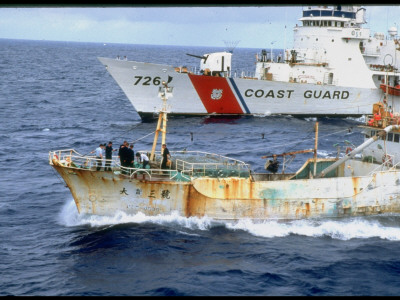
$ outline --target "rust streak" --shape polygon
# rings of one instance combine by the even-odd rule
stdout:
[[[193,186],[194,185],[190,185],[188,194],[187,203],[187,208],[186,213],[188,217],[192,216],[203,217],[205,212],[205,209],[208,197],[205,196],[199,193]]]
[[[310,216],[310,203],[305,203],[305,212],[306,216]]]

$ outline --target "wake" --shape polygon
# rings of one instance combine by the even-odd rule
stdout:
[[[295,235],[320,238],[321,237],[329,237],[340,240],[348,240],[356,238],[363,239],[373,238],[377,237],[382,239],[394,241],[400,241],[400,221],[400,215],[390,215],[397,221],[390,226],[382,223],[388,215],[376,216],[374,218],[366,217],[360,217],[333,219],[313,219],[289,221],[255,221],[248,219],[233,222],[229,221],[216,221],[207,217],[185,217],[179,216],[177,212],[173,212],[167,215],[147,216],[140,212],[134,215],[127,214],[121,211],[111,216],[79,215],[74,202],[72,199],[65,203],[59,215],[59,223],[64,226],[71,227],[86,225],[93,227],[113,226],[114,225],[132,223],[138,224],[149,223],[153,224],[178,226],[192,230],[208,231],[212,228],[221,225],[230,230],[234,231],[241,230],[255,236],[268,238],[279,237],[284,237],[295,234]]]

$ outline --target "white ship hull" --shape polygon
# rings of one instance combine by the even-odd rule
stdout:
[[[176,72],[172,66],[130,61],[125,61],[107,58],[99,58],[126,95],[140,116],[151,115],[159,110],[160,102],[157,92],[162,80],[174,87],[173,97],[169,99],[169,114],[176,115],[267,115],[274,114],[316,116],[358,116],[370,113],[372,104],[381,96],[382,92],[377,88],[356,88],[317,84],[295,83],[238,78],[231,78],[207,76]]]
[[[363,28],[365,9],[356,6],[334,7],[319,6],[306,8],[301,19],[302,26],[295,25],[293,47],[282,52],[277,57],[273,57],[273,52],[268,53],[265,49],[256,55],[254,74],[250,76],[236,76],[243,73],[231,68],[232,51],[210,53],[201,55],[187,54],[200,60],[200,68],[192,70],[182,67],[106,58],[98,58],[124,92],[140,116],[151,115],[159,110],[160,106],[157,91],[163,80],[174,89],[174,96],[169,101],[169,113],[173,115],[260,115],[281,114],[299,116],[359,116],[368,114],[374,102],[384,97],[379,85],[386,83],[394,87],[399,83],[398,69],[400,65],[397,59],[400,55],[400,40],[397,35],[397,27],[390,28],[388,38],[382,33],[371,34],[369,28]],[[395,110],[400,112],[400,96],[390,96],[387,103]]]

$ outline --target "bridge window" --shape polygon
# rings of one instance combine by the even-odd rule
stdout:
[[[400,135],[398,134],[394,134],[394,140],[393,141],[397,143],[399,143],[399,139]]]
[[[391,133],[388,133],[387,137],[387,141],[392,141],[393,139],[393,133],[389,132]]]

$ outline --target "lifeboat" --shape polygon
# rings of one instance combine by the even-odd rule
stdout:
[[[387,92],[388,94],[396,96],[400,96],[400,85],[398,85],[392,86],[381,83],[380,86],[381,90],[385,93]]]

